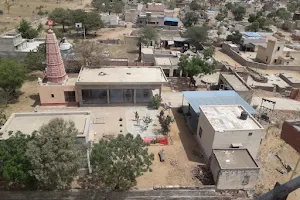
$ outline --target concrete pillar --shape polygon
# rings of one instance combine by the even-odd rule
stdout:
[[[82,89],[80,88],[76,90],[77,94],[76,95],[76,100],[78,101],[79,105],[82,105],[83,101],[82,100]]]
[[[184,70],[180,70],[180,77],[182,77],[183,71]]]
[[[134,89],[134,104],[136,104],[136,89]]]
[[[170,68],[169,77],[173,77],[173,75],[174,69],[172,67]]]
[[[159,89],[159,95],[161,98],[162,89],[162,85]]]
[[[109,94],[109,89],[107,89],[107,104],[110,104],[110,94],[109,96],[110,92]]]

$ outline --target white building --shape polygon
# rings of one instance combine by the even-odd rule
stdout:
[[[211,156],[213,149],[228,148],[247,148],[252,156],[255,158],[257,154],[260,145],[264,136],[264,129],[242,106],[238,105],[223,105],[221,106],[216,105],[212,106],[200,106],[200,113],[197,130],[196,138],[202,149],[204,152],[206,160]]]

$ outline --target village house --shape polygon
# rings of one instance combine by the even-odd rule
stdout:
[[[160,67],[129,67],[125,66],[94,68],[82,68],[78,76],[79,77],[68,77],[65,71],[63,60],[62,60],[58,44],[54,32],[50,29],[47,34],[46,39],[46,62],[47,66],[45,72],[45,77],[38,82],[40,82],[39,93],[41,105],[78,105],[82,106],[87,105],[124,104],[145,104],[150,103],[155,89],[160,96],[161,95],[162,85],[167,82],[167,78]]]
[[[264,137],[264,128],[256,120],[243,106],[239,105],[205,105],[199,106],[200,110],[200,113],[198,125],[197,132],[195,136],[197,141],[201,147],[204,153],[204,158],[209,159],[212,154],[214,149],[230,148],[234,149],[239,148],[244,148],[248,149],[252,157],[256,158],[260,145]]]
[[[9,34],[2,36],[0,36],[0,57],[17,59],[21,62],[23,62],[27,54],[32,51],[37,51],[37,50],[40,45],[45,43],[46,42],[42,39],[23,39],[20,33],[9,33]]]

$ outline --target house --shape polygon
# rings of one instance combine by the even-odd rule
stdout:
[[[300,120],[298,119],[296,120],[287,120],[283,123],[282,128],[281,135],[281,139],[282,139],[292,147],[298,152],[300,153]]]
[[[48,124],[52,120],[56,118],[62,118],[67,121],[70,120],[74,121],[75,126],[79,133],[77,136],[77,141],[81,144],[85,144],[92,140],[93,136],[93,132],[90,127],[91,121],[91,112],[81,111],[72,112],[68,111],[69,112],[43,112],[21,113],[16,113],[12,114],[4,125],[1,129],[1,133],[0,140],[4,140],[9,138],[12,134],[19,131],[26,135],[30,135],[34,132],[39,130],[44,124]]]
[[[233,90],[237,92],[244,100],[250,104],[252,100],[254,90],[243,80],[243,78],[239,76],[236,72],[221,72],[219,78],[218,89],[221,90]]]
[[[298,58],[300,57],[300,51],[285,47],[285,41],[283,40],[278,39],[274,37],[270,37],[266,45],[260,45],[257,52],[256,56],[256,60],[263,63],[267,64],[282,65],[299,65],[300,63]]]
[[[213,152],[213,149],[232,148],[244,148],[248,149],[252,157],[256,158],[260,145],[264,137],[264,131],[263,127],[259,123],[243,106],[239,105],[204,105],[199,107],[201,113],[198,120],[198,124],[197,131],[195,136],[198,143],[201,147],[204,153],[204,158],[209,159]]]
[[[45,76],[41,81],[40,79],[39,93],[41,105],[70,105],[77,106],[115,104],[115,105],[124,104],[146,104],[151,102],[153,94],[153,90],[158,90],[160,95],[161,93],[162,85],[167,83],[167,79],[161,68],[152,66],[146,67],[132,67],[122,66],[95,68],[82,68],[78,76],[79,77],[70,77],[66,74],[63,61],[61,57],[57,41],[54,32],[50,29],[47,34],[46,39],[46,61],[47,67],[45,71]]]
[[[230,189],[237,190],[241,189],[246,190],[254,189],[257,180],[259,176],[259,171],[260,169],[258,165],[247,149],[242,149],[236,148],[238,149],[214,149],[212,155],[210,159],[210,167],[216,187],[221,190],[228,190]]]
[[[252,115],[257,115],[257,114],[256,110],[249,105],[238,93],[232,90],[220,90],[216,91],[184,91],[183,94],[182,104],[183,108],[184,115],[188,116],[187,117],[187,124],[189,128],[191,133],[195,135],[197,132],[199,117],[201,115],[200,111],[199,106],[206,105],[241,105]],[[183,104],[184,100],[188,101],[187,102],[187,106]]]
[[[116,14],[110,13],[112,14],[106,13],[102,13],[100,14],[101,18],[101,19],[105,25],[110,26],[117,26],[119,23],[119,16]]]
[[[37,51],[37,50],[40,45],[45,43],[46,42],[42,39],[30,39],[32,40],[27,39],[23,39],[20,33],[9,33],[9,34],[2,36],[0,36],[0,57],[9,58],[13,58],[18,60],[21,62],[23,62],[27,54],[32,51]]]

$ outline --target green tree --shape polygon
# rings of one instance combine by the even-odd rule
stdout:
[[[173,9],[177,7],[176,1],[174,0],[170,0],[168,4],[168,8],[171,9]]]
[[[65,26],[71,25],[72,19],[71,13],[69,9],[59,8],[55,8],[49,15],[49,19],[50,19],[59,24],[62,25],[63,31],[64,33],[65,31]]]
[[[280,19],[285,20],[289,19],[291,17],[291,13],[286,10],[286,8],[279,8],[276,12],[276,14]]]
[[[287,5],[287,10],[290,12],[294,13],[296,11],[300,8],[300,1],[298,0],[290,0]]]
[[[168,115],[166,116],[164,115],[164,111],[162,110],[158,116],[158,119],[161,126],[161,130],[164,136],[165,135],[169,135],[169,132],[171,131],[170,127],[171,129],[171,125],[174,121],[174,117],[173,119],[172,117]]]
[[[235,7],[232,11],[233,15],[234,15],[234,19],[237,21],[242,21],[246,12],[246,11],[245,7],[239,6]]]
[[[33,189],[36,185],[36,179],[28,172],[32,169],[30,163],[26,155],[27,143],[35,136],[27,136],[21,133],[17,132],[17,133],[5,140],[0,140],[0,174],[1,178],[5,181],[7,185],[19,188],[29,188]]]
[[[198,27],[194,26],[196,27],[191,27],[187,28],[186,32],[184,33],[184,37],[188,39],[186,40],[191,44],[195,46],[197,50],[200,49],[201,43],[205,42],[207,40],[208,34],[208,28],[206,26],[200,27]]]
[[[221,9],[217,15],[215,19],[219,21],[223,21],[227,16],[228,11],[226,10],[228,9]]]
[[[150,46],[152,41],[156,41],[158,37],[158,33],[157,32],[153,27],[149,26],[145,26],[144,28],[140,29],[138,33],[139,37],[139,44],[143,44],[147,46]]]
[[[99,14],[95,12],[85,12],[84,10],[79,9],[71,11],[71,13],[74,25],[76,23],[82,23],[85,29],[86,34],[88,34],[88,31],[91,30],[97,30],[103,27],[104,27],[104,25]]]
[[[21,33],[22,37],[28,39],[32,39],[37,37],[42,30],[42,28],[40,25],[37,29],[33,28],[29,22],[23,19],[22,19],[17,28],[18,32]]]
[[[158,109],[161,105],[162,100],[161,96],[160,96],[156,94],[156,95],[152,97],[152,104],[154,109]]]
[[[191,5],[189,5],[191,10],[196,11],[201,9],[201,6],[199,2],[200,1],[194,0],[189,4]]]
[[[248,20],[248,22],[252,23],[253,22],[257,20],[257,16],[254,14],[250,14]]]
[[[258,32],[260,27],[260,25],[258,21],[254,21],[251,25],[247,26],[246,29],[247,31]]]
[[[187,63],[186,61],[184,61],[186,64],[183,69],[184,69],[185,72],[189,74],[190,77],[197,75],[201,73],[206,74],[211,74],[214,70],[215,65],[212,65],[205,60],[197,56],[190,58],[186,58],[188,59]]]
[[[205,49],[204,48],[203,56],[204,54],[204,59],[208,59],[212,57],[214,55],[215,49],[214,47],[209,47]]]
[[[236,44],[240,44],[242,40],[242,35],[239,31],[235,31],[232,35],[228,35],[226,39],[227,41],[231,41]]]
[[[91,155],[92,174],[94,181],[103,183],[107,188],[119,190],[127,190],[136,185],[136,178],[142,175],[143,173],[151,170],[150,167],[154,159],[154,155],[148,153],[148,149],[140,136],[134,137],[129,133],[125,135],[119,135],[115,138],[107,141],[103,139],[98,143],[94,145]]]
[[[46,49],[45,45],[40,45],[38,48],[38,50],[36,52],[32,51],[28,53],[24,60],[24,64],[27,70],[32,71],[38,70],[42,71],[45,70],[46,65],[45,60],[46,62]]]
[[[231,2],[229,2],[225,4],[226,9],[230,10],[231,12],[233,10],[234,6]]]
[[[16,60],[12,60],[8,59],[6,61],[4,58],[4,60],[0,62],[0,88],[4,90],[7,94],[10,94],[15,93],[16,89],[20,88],[22,85],[25,79],[26,71],[25,67],[17,62]]]
[[[199,15],[195,12],[187,12],[184,17],[183,22],[184,26],[186,27],[190,27],[194,25],[198,22],[199,18]]]
[[[37,179],[38,183],[38,187],[44,189],[65,189],[69,187],[73,179],[77,174],[77,172],[81,163],[82,155],[78,149],[78,145],[76,142],[76,136],[79,134],[77,130],[73,121],[65,121],[61,118],[57,118],[52,120],[47,124],[43,125],[37,133],[35,137],[28,143],[28,147],[26,153],[32,167],[31,174]]]

